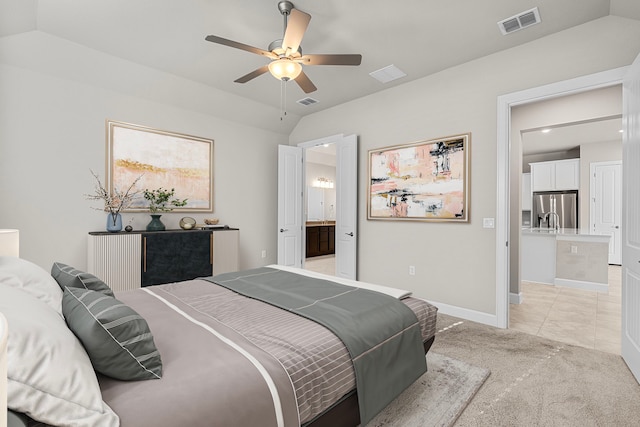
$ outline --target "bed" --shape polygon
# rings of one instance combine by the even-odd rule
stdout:
[[[352,360],[353,349],[331,331],[333,327],[306,318],[277,302],[264,302],[226,285],[246,276],[267,276],[279,283],[284,278],[325,281],[320,291],[325,293],[325,286],[357,288],[358,302],[364,293],[371,292],[370,285],[274,266],[239,273],[233,278],[222,276],[149,287],[110,296],[108,286],[94,277],[60,263],[50,274],[23,260],[0,258],[0,309],[16,321],[22,319],[29,328],[17,327],[15,333],[31,334],[31,329],[41,327],[44,335],[64,335],[64,359],[74,358],[73,366],[50,366],[52,357],[32,361],[48,372],[54,370],[65,380],[73,382],[62,387],[83,395],[82,405],[92,410],[83,412],[66,408],[57,401],[49,413],[33,407],[33,389],[12,394],[17,387],[11,376],[12,328],[9,341],[9,408],[51,425],[134,426],[216,425],[333,426],[355,426],[360,423],[363,394],[355,392],[367,370],[378,372],[388,369],[359,368]],[[114,315],[102,323],[116,324],[133,313],[139,317],[140,325],[148,327],[149,341],[136,338],[140,356],[143,377],[126,378],[140,373],[121,374],[125,369],[113,362],[121,355],[107,356],[110,350],[91,348],[103,345],[95,329],[87,328],[91,318]],[[417,329],[422,360],[434,339],[437,307],[393,289],[385,297],[399,302],[416,320],[417,327],[399,326],[403,329]],[[24,378],[40,380],[42,390],[52,386],[50,379],[37,378],[21,367]],[[35,343],[32,335],[16,347],[26,347]],[[61,398],[64,404],[76,404],[73,394]],[[406,350],[382,349],[396,358]],[[115,307],[100,308],[101,303],[116,300]],[[87,314],[87,305],[101,312]],[[80,378],[89,384],[72,384]],[[369,358],[370,350],[357,360]],[[373,416],[365,409],[366,421]],[[148,335],[137,330],[135,336]],[[41,395],[36,398],[49,405]]]

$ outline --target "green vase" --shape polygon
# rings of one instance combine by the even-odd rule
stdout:
[[[146,230],[149,231],[164,231],[166,228],[164,224],[162,223],[160,219],[161,215],[157,214],[151,214],[152,219],[150,223],[146,226]]]

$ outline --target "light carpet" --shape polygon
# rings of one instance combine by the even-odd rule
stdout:
[[[461,361],[430,351],[427,356],[428,371],[397,398],[370,422],[366,427],[414,427],[437,426],[451,426],[462,412],[490,374],[490,370],[470,365]]]
[[[640,426],[640,387],[620,356],[550,340],[508,329],[500,329],[438,313],[438,331],[432,351],[490,369],[491,375],[455,423],[455,427],[511,427],[515,426],[566,427],[633,427]]]

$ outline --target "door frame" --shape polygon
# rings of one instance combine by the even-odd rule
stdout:
[[[511,108],[516,106],[616,85],[621,84],[629,66],[618,68],[585,76],[498,96],[497,102],[497,195],[496,218],[496,314],[494,320],[494,326],[508,328],[509,312],[509,283],[510,257],[509,253],[510,213],[510,188],[509,183],[511,172],[510,162],[511,128]]]
[[[345,136],[344,134],[337,134],[299,143],[296,146],[302,149],[302,157],[303,161],[302,176],[303,183],[302,190],[305,195],[307,191],[305,183],[307,170],[306,149],[325,144],[335,144],[343,140]],[[306,233],[302,232],[302,242],[301,246],[302,268],[305,266],[306,240]],[[304,207],[302,210],[302,223],[305,224],[304,211]],[[336,180],[336,185],[340,185],[339,184]]]

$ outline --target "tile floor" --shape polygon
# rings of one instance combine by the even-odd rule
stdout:
[[[319,256],[305,259],[304,269],[330,275],[335,275],[335,255],[326,255],[324,256]]]
[[[609,292],[605,293],[526,282],[522,282],[523,304],[510,304],[509,327],[523,332],[571,344],[616,354],[620,354],[621,340],[621,266],[609,266]]]

